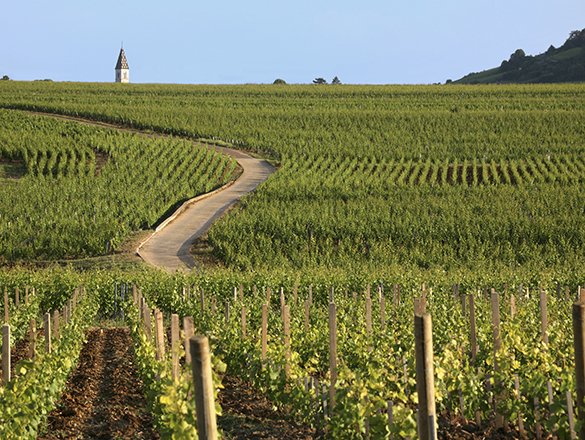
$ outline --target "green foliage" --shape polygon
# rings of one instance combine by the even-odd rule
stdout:
[[[70,372],[75,367],[84,339],[84,333],[92,321],[97,309],[97,304],[89,297],[78,303],[67,326],[61,330],[59,338],[52,341],[52,350],[49,355],[43,351],[44,338],[37,341],[38,350],[34,361],[28,360],[21,361],[16,367],[17,377],[6,385],[0,388],[0,437],[4,439],[33,439],[37,437],[37,432],[45,421],[48,413],[53,409],[63,390]]]
[[[0,186],[0,261],[83,257],[113,252],[128,232],[155,226],[186,199],[208,192],[230,181],[235,171],[236,162],[226,155],[218,154],[207,146],[177,139],[149,139],[138,135],[2,110],[0,114],[0,155],[14,160],[23,160],[28,173],[14,186]]]
[[[475,294],[475,312],[479,353],[470,362],[469,315],[462,313],[461,303],[453,300],[451,282],[435,280],[427,285],[427,310],[433,317],[434,361],[437,412],[447,410],[460,414],[459,389],[466,417],[473,420],[477,411],[486,419],[492,410],[487,400],[499,396],[498,407],[510,423],[516,424],[518,412],[523,415],[526,426],[533,426],[535,419],[533,399],[539,396],[541,403],[540,422],[550,430],[554,424],[559,431],[566,432],[568,420],[562,408],[565,390],[574,390],[572,341],[565,336],[571,332],[570,301],[548,294],[548,324],[549,344],[546,349],[540,341],[540,314],[538,296],[530,295],[528,281],[522,288],[522,301],[517,297],[515,317],[511,318],[509,297],[502,294],[500,305],[502,346],[498,354],[499,371],[494,366],[491,305],[471,279],[467,279],[460,294]],[[206,306],[202,313],[198,296],[182,302],[180,290],[165,298],[159,297],[158,306],[183,316],[193,316],[197,333],[207,335],[212,342],[213,352],[227,364],[227,371],[255,385],[278,407],[286,408],[295,419],[313,424],[323,420],[323,411],[316,399],[314,390],[304,391],[304,377],[319,378],[320,385],[329,383],[328,310],[325,306],[328,288],[315,280],[312,284],[314,302],[311,306],[309,328],[305,330],[303,301],[307,298],[308,285],[297,286],[298,304],[293,301],[291,284],[283,290],[291,312],[291,328],[290,347],[286,347],[277,295],[273,295],[268,311],[268,348],[265,361],[261,354],[261,307],[266,298],[264,288],[253,290],[254,279],[239,278],[243,282],[244,302],[234,299],[231,287],[207,287]],[[420,282],[411,274],[401,279],[401,303],[392,304],[390,289],[386,290],[385,329],[381,325],[381,304],[372,293],[372,334],[368,337],[366,330],[365,305],[366,285],[349,282],[347,300],[342,285],[335,285],[334,295],[337,306],[338,362],[334,415],[329,414],[327,425],[330,438],[363,438],[367,423],[371,438],[385,438],[391,433],[399,436],[416,438],[415,412],[417,404],[412,317],[414,297],[420,295]],[[211,308],[210,294],[216,295],[217,309],[226,300],[230,302],[232,315],[227,321]],[[554,417],[547,414],[547,381],[552,382]],[[246,307],[247,338],[241,338],[239,307]],[[489,284],[516,293],[521,287],[516,280],[507,284]],[[394,423],[389,427],[385,412],[389,400],[393,401]],[[520,400],[514,391],[513,382],[515,373],[520,376]],[[285,375],[286,351],[289,350],[290,376]],[[328,398],[319,387],[319,400]],[[486,389],[489,375],[491,392]]]
[[[172,367],[170,353],[162,360],[156,360],[154,344],[147,339],[142,322],[139,317],[138,308],[129,300],[124,304],[127,320],[130,324],[131,333],[134,341],[134,360],[146,390],[147,397],[150,403],[152,412],[155,417],[155,426],[164,438],[183,439],[197,439],[197,421],[192,378],[189,369],[183,370],[176,381],[171,376]],[[221,380],[217,373],[225,371],[225,367],[218,357],[213,357],[215,397],[221,385]],[[183,347],[176,347],[179,357],[184,355]],[[221,416],[221,407],[216,403],[216,412]]]

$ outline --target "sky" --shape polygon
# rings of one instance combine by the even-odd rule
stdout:
[[[585,29],[585,0],[388,0],[300,0],[290,1],[246,0],[169,0],[165,2],[146,0],[19,0],[3,2],[0,20],[0,77],[6,75],[15,80],[51,79],[55,81],[98,82],[114,82],[115,66],[122,43],[130,69],[130,83],[226,84],[271,83],[278,78],[290,83],[310,83],[318,77],[331,81],[336,75],[343,84],[420,84],[443,83],[448,79],[456,80],[471,72],[479,72],[499,65],[517,49],[522,48],[528,56],[546,52],[550,45],[561,46],[571,31]]]

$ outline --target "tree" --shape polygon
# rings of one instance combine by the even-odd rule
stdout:
[[[509,62],[515,64],[521,63],[525,58],[526,57],[525,52],[521,49],[517,49],[510,57]]]
[[[272,83],[275,84],[286,84],[286,82],[282,79],[279,78],[277,79]]]
[[[8,75],[4,75],[1,79],[2,80],[10,80],[9,76]]]
[[[337,78],[339,77],[335,76],[332,81],[332,84],[341,84],[341,81]]]
[[[327,81],[323,78],[317,78],[312,82],[315,84],[327,84]]]

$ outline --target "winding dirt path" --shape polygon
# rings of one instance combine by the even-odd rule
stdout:
[[[207,232],[215,220],[228,210],[239,198],[251,192],[277,170],[265,160],[255,158],[239,150],[216,146],[216,151],[226,154],[236,159],[243,169],[241,176],[232,184],[208,194],[197,197],[188,201],[168,219],[147,239],[138,245],[136,252],[146,263],[165,269],[172,274],[177,270],[184,270],[188,272],[197,267],[197,263],[190,252],[195,240]],[[133,129],[77,118],[39,112],[26,112],[32,114],[53,117],[58,119],[132,132],[144,135],[153,136]],[[207,147],[214,148],[213,144]]]
[[[261,183],[267,179],[276,169],[264,160],[256,159],[240,151],[223,148],[223,152],[235,158],[244,170],[241,176],[230,186],[207,196],[201,196],[187,207],[162,229],[156,232],[140,246],[137,252],[148,264],[164,268],[171,273],[181,268],[188,272],[196,267],[196,262],[191,254],[190,250],[196,239],[206,233],[214,222],[218,218],[233,204],[242,196],[251,192]]]

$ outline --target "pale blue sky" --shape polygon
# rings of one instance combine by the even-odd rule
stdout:
[[[443,0],[353,0],[300,0],[293,2],[258,0],[241,1],[223,0],[116,1],[112,0],[14,0],[4,2],[0,16],[0,76],[6,75],[16,80],[52,79],[58,81],[114,82],[114,66],[123,40],[130,69],[130,82],[140,83],[238,84],[245,83],[270,83],[279,77],[290,83],[310,83],[315,77],[324,77],[329,83],[335,75],[344,83],[361,84],[425,84],[457,79],[470,72],[476,72],[497,66],[519,47],[532,56],[546,51],[550,44],[561,46],[571,31],[585,29],[585,0]]]

